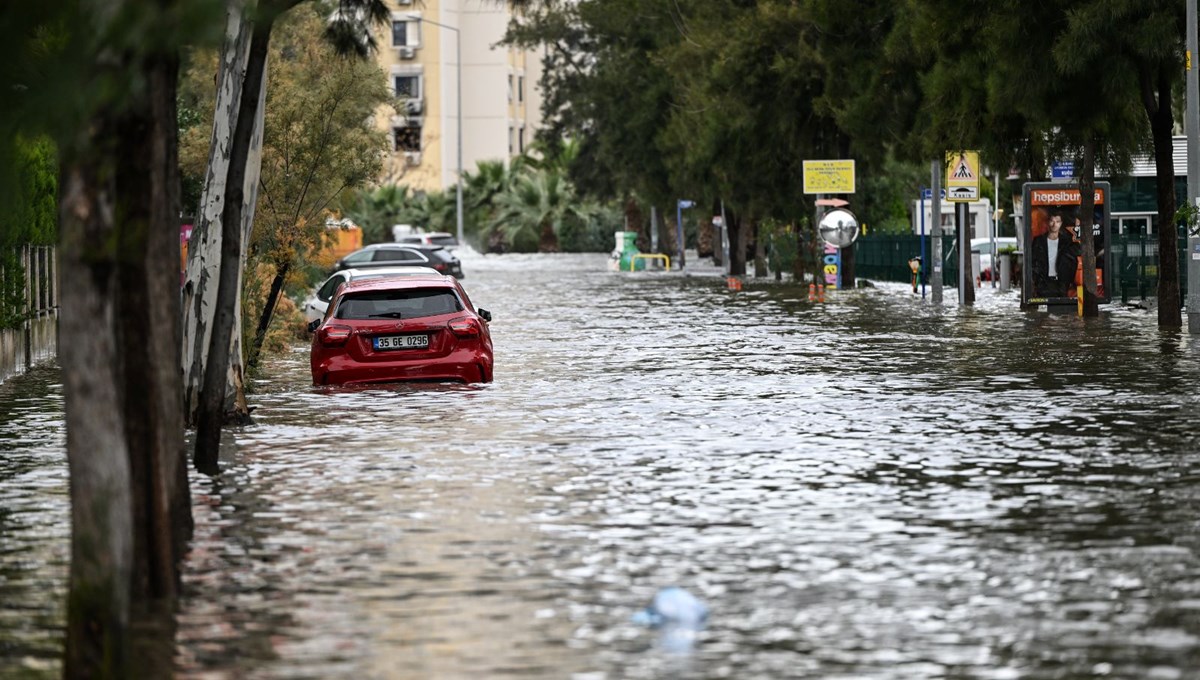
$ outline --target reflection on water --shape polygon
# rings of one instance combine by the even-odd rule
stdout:
[[[466,261],[471,298],[495,314],[496,382],[474,387],[424,385],[344,390],[311,388],[305,349],[272,362],[256,387],[257,424],[230,436],[220,477],[193,476],[196,535],[186,568],[177,662],[184,676],[290,678],[545,678],[770,677],[1189,678],[1200,666],[1200,466],[1190,414],[1197,409],[1200,345],[1187,334],[1159,332],[1152,314],[1114,309],[1095,321],[1018,312],[1015,297],[982,290],[974,310],[923,304],[902,285],[838,292],[823,306],[806,302],[806,291],[769,284],[729,293],[718,278],[607,273],[602,256],[510,257]],[[65,574],[66,503],[60,392],[54,370],[0,384],[0,596],[0,673],[54,664]],[[705,600],[712,614],[689,652],[682,655],[630,619],[662,586],[681,585]]]

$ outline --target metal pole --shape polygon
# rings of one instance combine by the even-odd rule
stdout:
[[[424,18],[415,13],[410,13],[405,16],[412,21],[428,23],[454,32],[456,41],[456,53],[457,129],[457,171],[456,194],[456,216],[457,238],[459,244],[465,245],[464,236],[463,187],[463,112],[462,89],[462,69],[461,34],[460,29],[432,20]]]
[[[998,235],[998,226],[997,213],[999,202],[999,176],[998,172],[994,174],[994,191],[993,204],[991,214],[991,266],[990,279],[992,288],[996,288],[999,268],[999,259],[996,244],[996,239]]]
[[[1187,190],[1188,200],[1191,205],[1200,208],[1200,76],[1193,61],[1197,55],[1198,47],[1197,24],[1197,0],[1186,0],[1186,88],[1185,129],[1187,137]],[[1187,239],[1187,287],[1186,304],[1189,333],[1200,334],[1200,237],[1194,236],[1189,228]],[[1174,247],[1174,244],[1160,244],[1160,247]]]
[[[463,187],[463,111],[462,88],[462,72],[463,68],[461,46],[461,34],[458,28],[453,28],[456,37],[457,81],[457,164],[458,168],[456,192],[456,205],[457,239],[459,244],[465,245],[464,236]]]
[[[650,232],[651,252],[658,253],[658,246],[657,211],[656,206],[651,205],[650,228]]]
[[[920,278],[922,300],[926,298],[925,280],[928,270],[928,261],[926,257],[926,237],[925,210],[924,189],[922,188],[920,204],[920,251],[921,265],[918,274]]]
[[[942,273],[943,269],[942,256],[941,199],[942,174],[944,170],[944,161],[940,159],[932,162],[931,167],[932,172],[931,215],[932,226],[931,230],[932,246],[931,260],[933,265],[931,270],[932,296],[932,303],[943,303],[943,290]]]
[[[728,274],[730,271],[730,245],[728,233],[728,226],[723,198],[720,203],[721,207],[721,217],[722,221],[721,234],[721,244],[723,255],[724,272]]]
[[[677,253],[679,268],[682,271],[684,264],[683,253],[684,249],[683,238],[682,220],[681,216],[682,212],[682,200],[677,198]]]

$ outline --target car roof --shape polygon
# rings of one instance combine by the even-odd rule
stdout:
[[[391,266],[387,267],[361,268],[350,268],[333,274],[348,274],[351,281],[361,277],[375,278],[389,276],[416,276],[420,275],[443,276],[440,272],[430,267],[418,266]]]
[[[342,295],[353,292],[396,290],[437,287],[453,290],[456,288],[453,277],[439,275],[435,276],[388,277],[360,279],[348,282],[341,287]]]

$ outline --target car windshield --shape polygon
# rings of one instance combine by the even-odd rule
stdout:
[[[340,301],[335,317],[340,319],[415,318],[434,316],[462,311],[462,307],[456,295],[450,290],[443,288],[429,288],[425,289],[413,289],[365,292],[348,295]]]

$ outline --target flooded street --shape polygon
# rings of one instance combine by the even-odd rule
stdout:
[[[604,255],[464,258],[465,285],[475,304],[494,312],[495,382],[487,386],[405,385],[366,389],[312,388],[306,347],[270,363],[254,387],[255,424],[229,436],[218,478],[191,474],[196,529],[184,576],[176,658],[182,676],[200,678],[1070,678],[1085,677],[1183,679],[1200,677],[1200,398],[1200,339],[1157,330],[1153,313],[1111,306],[1098,321],[1019,312],[1016,295],[981,291],[976,309],[936,308],[897,284],[830,294],[825,305],[809,303],[800,288],[750,282],[735,294],[718,278],[609,273]],[[65,608],[68,503],[60,375],[50,366],[0,385],[0,677],[55,677]],[[709,605],[708,626],[685,642],[630,621],[660,587],[683,586]]]

